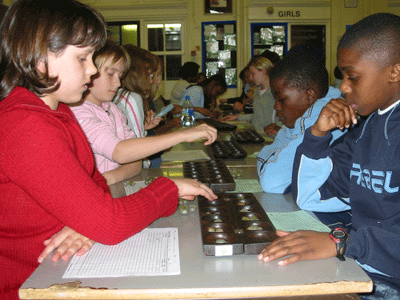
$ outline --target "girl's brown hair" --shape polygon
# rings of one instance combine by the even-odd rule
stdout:
[[[127,71],[126,75],[121,81],[123,89],[122,95],[134,92],[138,94],[142,97],[145,116],[150,109],[149,101],[152,101],[156,91],[154,90],[155,82],[150,85],[150,76],[160,68],[162,68],[162,62],[157,56],[146,50],[131,44],[127,44],[122,46],[127,53],[131,61],[129,70]]]
[[[67,46],[72,45],[80,47],[92,46],[95,50],[101,48],[105,42],[107,36],[105,23],[102,15],[92,8],[75,0],[16,0],[9,8],[1,25],[0,68],[0,99],[4,98],[17,86],[24,87],[39,96],[45,94],[51,93],[58,89],[59,85],[58,78],[50,77],[48,73],[48,63],[47,59],[48,51],[55,53],[61,53]],[[40,62],[44,63],[46,71],[44,74],[38,71],[37,67]]]

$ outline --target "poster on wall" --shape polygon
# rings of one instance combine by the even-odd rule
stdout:
[[[235,88],[237,84],[237,60],[236,56],[237,50],[236,21],[226,21],[224,22],[202,22],[202,39],[203,59],[202,68],[208,77],[213,75],[220,74],[225,77],[225,81],[229,87]]]
[[[232,1],[234,0],[205,0],[204,5],[206,15],[207,14],[227,14],[232,13]]]

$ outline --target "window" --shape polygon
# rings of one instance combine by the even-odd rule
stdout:
[[[110,38],[118,44],[121,45],[128,44],[132,44],[140,47],[140,38],[139,34],[140,30],[139,23],[138,21],[133,21],[131,22],[110,22],[106,25],[108,25],[108,30]]]
[[[178,72],[182,64],[183,49],[182,51],[182,23],[149,23],[147,26],[147,36],[148,50],[160,57],[164,65],[164,70],[163,79],[172,80],[179,80]]]

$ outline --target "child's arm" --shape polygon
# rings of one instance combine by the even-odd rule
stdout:
[[[209,125],[203,124],[192,128],[173,132],[163,135],[129,139],[120,141],[113,150],[112,159],[118,163],[123,164],[139,160],[183,142],[190,142],[206,139],[205,145],[211,144],[216,140],[217,134],[217,130]]]
[[[159,134],[164,134],[166,133],[176,126],[181,123],[181,119],[179,117],[175,117],[177,118],[174,118],[170,121],[163,125],[156,127],[155,130],[156,134],[161,135]]]
[[[66,120],[68,126],[61,126],[58,119],[45,118],[38,114],[29,113],[19,113],[20,119],[15,118],[15,114],[3,114],[4,125],[0,130],[2,138],[0,142],[1,149],[6,149],[0,159],[1,172],[22,189],[24,195],[28,195],[36,204],[31,205],[36,208],[37,213],[31,218],[41,218],[53,222],[57,227],[63,224],[73,229],[87,237],[103,244],[115,244],[120,242],[140,231],[159,218],[168,216],[175,212],[178,205],[178,196],[187,196],[204,195],[210,199],[217,198],[208,187],[199,183],[191,184],[186,181],[177,184],[166,178],[160,177],[148,186],[133,194],[122,198],[113,198],[108,189],[104,187],[105,183],[104,177],[101,181],[98,173],[95,169],[93,156],[84,134],[72,117]],[[43,234],[43,228],[39,228],[31,234]],[[102,185],[98,186],[97,179]],[[97,178],[95,182],[93,175]]]
[[[106,180],[108,185],[111,185],[121,181],[125,180],[134,176],[140,173],[141,172],[143,163],[142,160],[140,160],[130,163],[124,164],[117,168],[116,169],[105,172],[102,174]]]
[[[333,99],[323,108],[316,123],[311,127],[306,130],[304,140],[297,150],[294,162],[292,182],[292,193],[296,202],[302,209],[321,212],[335,212],[349,209],[351,207],[336,197],[340,197],[346,202],[348,201],[349,177],[349,166],[352,155],[355,136],[358,134],[358,130],[354,128],[351,132],[347,133],[343,142],[334,147],[330,147],[330,143],[332,136],[331,130],[335,128],[344,128],[349,126],[356,119],[354,111],[341,99]],[[321,136],[314,135],[313,132],[320,135]],[[335,161],[333,164],[333,157]]]

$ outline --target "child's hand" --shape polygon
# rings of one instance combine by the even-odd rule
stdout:
[[[324,136],[332,129],[337,128],[341,129],[348,128],[353,124],[357,124],[357,115],[353,108],[343,99],[339,98],[340,99],[332,99],[322,110],[319,116],[317,121],[311,128],[311,133],[316,136]]]
[[[234,121],[238,119],[238,115],[228,115],[224,117],[220,120],[225,121]]]
[[[225,98],[220,98],[222,99],[218,99],[219,104],[226,103],[227,101],[227,99]]]
[[[243,111],[244,104],[243,106],[243,104],[239,102],[235,102],[234,105],[233,109],[234,107],[234,109],[239,111]]]
[[[287,256],[290,256],[279,261],[278,264],[283,266],[303,260],[313,260],[332,257],[336,256],[337,252],[335,243],[331,239],[328,232],[304,231],[304,230],[293,232],[286,232],[277,230],[277,235],[280,237],[270,244],[258,255],[258,259],[262,261],[267,262]]]
[[[211,189],[207,186],[200,182],[193,179],[172,179],[177,186],[178,188],[179,197],[188,200],[194,200],[194,196],[200,195],[205,197],[209,200],[211,201],[217,199],[217,197]]]
[[[162,118],[160,117],[153,117],[155,116],[155,112],[151,110],[147,112],[147,114],[145,124],[145,130],[149,130],[157,126],[160,122]]]
[[[69,227],[65,226],[62,230],[45,241],[44,240],[45,249],[40,255],[38,261],[41,264],[51,252],[55,249],[57,249],[52,257],[52,262],[57,262],[60,258],[65,261],[69,259],[73,255],[76,253],[79,256],[81,256],[87,252],[94,245],[94,241],[78,233]]]
[[[274,123],[272,123],[264,127],[264,131],[266,135],[277,135],[278,131],[282,128],[281,127]]]
[[[218,130],[213,127],[206,124],[202,124],[183,131],[186,135],[186,141],[188,142],[192,142],[203,139],[206,139],[204,145],[208,145],[213,143],[217,138],[217,131]]]

